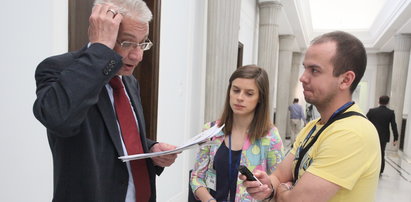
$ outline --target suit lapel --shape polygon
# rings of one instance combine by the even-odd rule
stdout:
[[[101,93],[100,94],[99,100],[97,104],[99,109],[101,113],[106,126],[110,137],[113,142],[114,145],[119,156],[123,156],[124,154],[120,138],[120,136],[114,111],[109,97],[105,86],[104,86]]]

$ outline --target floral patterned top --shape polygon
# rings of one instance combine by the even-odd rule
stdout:
[[[253,172],[259,170],[267,172],[267,174],[271,174],[282,160],[284,156],[284,149],[282,141],[278,131],[276,127],[272,127],[267,134],[267,135],[257,140],[253,143],[247,138],[243,145],[240,162],[240,165],[244,165]],[[225,134],[221,131],[205,146],[200,148],[200,150],[197,155],[196,161],[191,176],[190,182],[193,192],[200,187],[207,187],[206,180],[208,174],[213,167],[214,157],[221,144],[224,140]],[[238,179],[235,198],[235,201],[257,201],[250,196],[242,184],[242,180]],[[205,125],[204,129],[210,129],[213,122],[210,122]]]

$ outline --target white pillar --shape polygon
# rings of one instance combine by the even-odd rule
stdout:
[[[407,112],[407,118],[406,129],[405,134],[403,151],[408,160],[410,160],[411,162],[411,108],[408,104],[407,108],[409,109],[405,112]],[[411,67],[410,69],[411,63],[411,57],[410,59],[408,71],[407,82],[407,91],[406,95],[407,97],[405,98],[406,102],[404,103],[409,103],[409,100],[411,100]]]
[[[270,86],[270,105],[269,103],[271,117],[272,117],[274,109],[275,98],[277,78],[278,52],[279,41],[278,37],[279,17],[282,6],[279,1],[271,0],[259,0],[259,27],[258,50],[258,65],[266,70],[269,78]]]
[[[285,139],[287,125],[290,123],[287,118],[288,110],[288,105],[292,104],[289,102],[290,88],[290,83],[292,64],[292,59],[293,53],[292,47],[295,37],[291,35],[281,35],[280,38],[279,54],[278,77],[277,90],[276,119],[275,123],[283,140]]]
[[[241,5],[241,1],[235,0],[208,0],[207,40],[206,71],[206,91],[205,114],[205,121],[211,121],[219,118],[223,109],[229,77],[236,68],[238,47],[239,29]]]
[[[300,83],[299,80],[299,76],[300,68],[302,64],[302,53],[298,52],[293,52],[292,62],[292,66],[290,80],[290,91],[289,102],[292,102],[293,99],[297,97],[301,97],[296,93],[297,91],[297,87]]]
[[[375,95],[375,101],[372,106],[377,106],[379,105],[378,101],[380,96],[387,95],[388,95],[388,88],[387,90],[388,82],[388,76],[391,70],[390,62],[391,58],[391,54],[389,53],[378,53],[376,54],[377,58],[377,67],[376,74]]]
[[[302,53],[298,52],[293,52],[292,63],[290,79],[290,88],[289,103],[291,103],[292,102],[294,98],[301,97],[297,95],[297,87],[300,82],[299,81],[299,72],[302,60]],[[290,124],[287,124],[286,137],[289,137],[290,133]],[[289,118],[289,114],[288,112],[287,121]]]
[[[411,35],[400,34],[395,36],[395,45],[394,50],[393,65],[390,94],[390,106],[395,112],[396,116],[396,120],[398,128],[398,131],[401,131],[403,113],[404,99],[406,83],[409,63],[410,56],[411,40]],[[386,149],[393,149],[389,143]]]

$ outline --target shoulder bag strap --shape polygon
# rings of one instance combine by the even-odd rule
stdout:
[[[335,121],[341,119],[355,115],[365,117],[363,118],[367,118],[362,114],[354,111],[348,111],[350,112],[343,113],[338,115],[332,120],[326,123],[316,134],[313,138],[308,145],[301,150],[298,155],[298,159],[295,168],[294,173],[293,184],[297,181],[298,177],[299,169],[301,162],[303,158],[311,147],[316,141],[322,132],[330,125]]]

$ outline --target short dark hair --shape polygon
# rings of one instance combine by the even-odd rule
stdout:
[[[360,40],[351,34],[341,31],[336,31],[327,33],[317,37],[311,43],[312,45],[316,44],[320,44],[326,42],[336,42],[336,52],[334,56],[331,60],[334,66],[333,73],[334,76],[338,76],[348,71],[353,71],[355,74],[355,78],[353,82],[350,87],[350,92],[353,93],[364,74],[366,68],[367,62],[367,57],[364,45]]]
[[[389,96],[385,95],[381,96],[379,98],[379,104],[383,105],[387,105],[388,104],[390,99]]]
[[[294,98],[293,103],[298,103],[299,101],[299,99],[298,98]]]
[[[247,65],[237,68],[232,74],[229,80],[229,84],[227,90],[225,103],[224,110],[221,116],[219,126],[225,125],[222,131],[226,134],[230,134],[232,129],[233,123],[233,111],[230,106],[230,92],[232,83],[236,78],[254,79],[259,92],[258,104],[257,105],[254,112],[254,117],[252,121],[248,130],[248,134],[251,141],[255,141],[255,140],[265,136],[268,131],[270,130],[273,125],[270,120],[269,113],[269,101],[270,97],[269,92],[269,81],[268,76],[265,70],[255,65]]]

